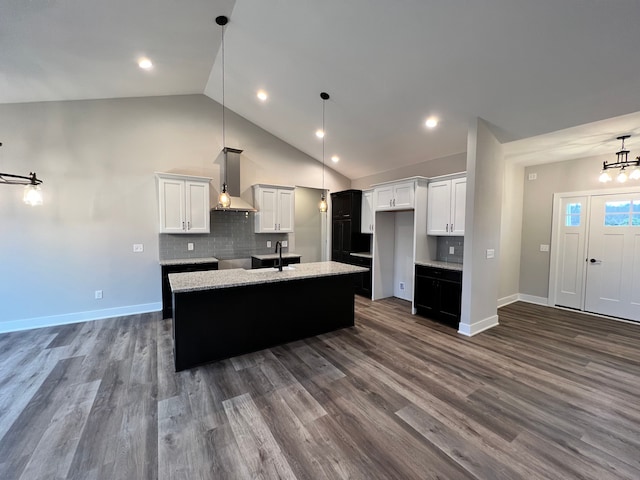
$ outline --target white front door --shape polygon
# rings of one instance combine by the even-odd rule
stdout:
[[[586,286],[585,293],[585,311],[640,321],[640,193],[628,194],[602,195],[592,196],[588,242]]]
[[[576,197],[565,197],[561,199],[560,210],[559,228],[557,237],[558,241],[558,254],[555,301],[555,305],[578,309],[582,309],[583,297],[583,282],[585,262],[586,225],[588,207],[586,195]]]

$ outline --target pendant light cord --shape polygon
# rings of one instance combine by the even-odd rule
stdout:
[[[325,138],[326,134],[325,129],[325,105],[326,101],[327,100],[323,99],[323,114],[322,129],[323,133],[322,144],[322,160],[323,164],[322,175],[322,185],[323,193],[322,193],[324,196],[325,170]]]
[[[225,111],[225,51],[224,32],[225,28],[222,24],[221,54],[222,52],[222,128],[222,134],[224,157],[225,162],[224,183],[226,186],[227,182],[227,163],[226,140],[226,134]]]

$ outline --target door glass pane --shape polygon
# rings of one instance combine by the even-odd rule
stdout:
[[[565,226],[580,226],[581,203],[570,203],[566,205],[566,217]]]
[[[605,203],[605,211],[604,226],[630,226],[631,201],[612,201]]]

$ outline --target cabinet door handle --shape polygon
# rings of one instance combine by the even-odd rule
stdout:
[[[446,232],[450,231],[448,229],[448,224],[446,224]]]
[[[182,229],[185,230],[185,223],[183,220],[182,225]]]
[[[274,230],[277,230],[277,224],[274,224]]]
[[[455,231],[454,230],[454,226],[455,225],[451,224],[451,232]]]
[[[190,222],[187,222],[187,230],[190,230]]]
[[[396,202],[395,197],[393,200],[393,205],[395,208]]]

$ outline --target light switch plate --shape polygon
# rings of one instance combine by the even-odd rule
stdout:
[[[272,244],[272,242],[271,241],[267,241],[266,244],[267,248],[271,248]]]
[[[187,245],[187,250],[189,251],[193,251],[194,249],[194,243],[190,242]]]
[[[495,249],[487,249],[486,252],[486,258],[489,259],[494,258],[495,256]]]
[[[288,247],[288,241],[284,240],[283,242],[282,240],[282,247],[286,247],[284,248]]]
[[[529,173],[528,176],[528,180],[533,181],[531,180],[536,180],[537,178],[537,173]]]
[[[133,252],[136,253],[140,253],[144,251],[144,249],[143,244],[133,244]]]
[[[455,254],[455,248],[454,246],[450,246],[449,249],[449,254]]]
[[[547,244],[541,244],[540,247],[540,251],[543,252],[548,252],[550,246]]]

